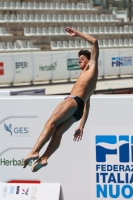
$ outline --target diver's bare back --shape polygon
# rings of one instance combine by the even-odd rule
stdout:
[[[97,62],[96,62],[92,64],[89,64],[91,65],[87,67],[89,68],[85,68],[80,75],[72,89],[70,94],[73,95],[75,95],[81,98],[82,98],[83,101],[86,102],[92,94],[95,89],[97,81],[98,75],[98,69]]]

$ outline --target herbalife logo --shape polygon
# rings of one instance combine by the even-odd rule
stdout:
[[[0,166],[16,166],[14,167],[18,166],[16,167],[21,166],[22,167],[24,160],[25,159],[18,160],[14,158],[13,158],[10,160],[9,160],[5,158],[0,158]],[[14,188],[10,188],[10,195],[12,193],[13,195],[13,192]],[[32,166],[32,165],[33,164],[31,160],[30,163],[27,165]]]
[[[57,62],[52,63],[54,64],[46,65],[39,65],[39,71],[49,71],[56,70],[57,64]]]
[[[29,129],[29,127],[25,126],[20,126],[22,127],[18,126],[13,126],[12,124],[6,125],[8,124],[4,123],[4,127],[6,131],[10,133],[10,136],[21,137],[21,136],[24,137],[30,136]]]

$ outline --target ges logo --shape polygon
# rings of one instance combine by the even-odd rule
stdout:
[[[4,127],[6,131],[10,133],[10,136],[18,136],[22,137],[20,136],[24,137],[29,136],[29,127],[17,127],[19,126],[13,127],[13,125],[11,124],[8,125],[4,123]]]
[[[96,151],[96,162],[106,162],[106,157],[109,155],[117,155],[119,160],[119,162],[127,163],[128,162],[133,162],[133,136],[125,135],[118,135],[120,136],[112,135],[98,135],[95,137]]]

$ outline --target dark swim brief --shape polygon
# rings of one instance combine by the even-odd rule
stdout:
[[[78,106],[78,107],[74,114],[72,115],[76,118],[74,119],[80,120],[82,118],[84,107],[84,102],[80,97],[71,95],[69,97],[68,95],[65,99],[69,98],[73,98],[76,102]]]

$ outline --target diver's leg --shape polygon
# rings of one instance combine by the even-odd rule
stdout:
[[[38,159],[39,155],[39,152],[41,149],[45,144],[51,137],[55,132],[57,128],[62,122],[66,121],[69,117],[73,115],[77,108],[77,104],[75,100],[71,98],[68,98],[60,103],[56,108],[49,119],[46,123],[43,130],[38,139],[35,145],[28,156],[26,158],[23,163],[23,168],[24,168],[28,165],[31,160],[35,160]]]
[[[47,159],[56,151],[60,144],[63,133],[67,131],[73,123],[77,121],[74,116],[71,116],[71,117],[57,127],[57,129],[53,135],[49,144],[46,150],[42,156],[32,165],[32,172],[36,172],[37,171],[41,168],[47,165]]]

